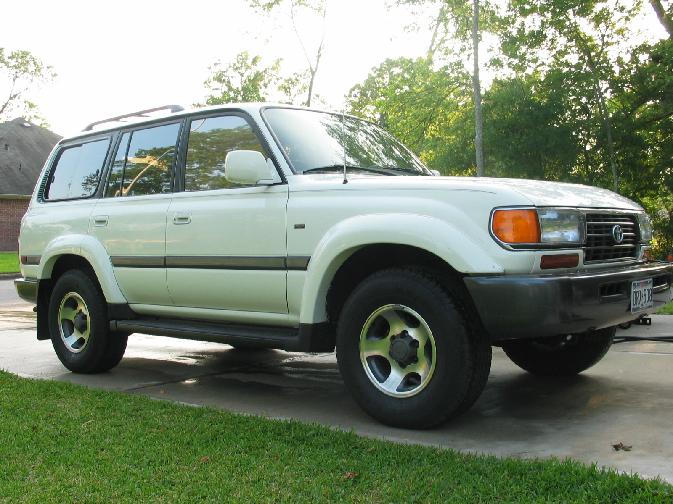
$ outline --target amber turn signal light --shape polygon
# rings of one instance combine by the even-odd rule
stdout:
[[[558,255],[542,255],[540,262],[540,269],[570,268],[577,267],[579,263],[579,254],[560,254]]]
[[[494,212],[492,219],[492,230],[495,236],[504,243],[512,244],[531,243],[540,243],[540,227],[536,210],[532,209],[501,209]]]

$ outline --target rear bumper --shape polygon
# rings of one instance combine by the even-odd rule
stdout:
[[[38,286],[40,282],[36,279],[31,279],[22,278],[14,280],[14,284],[17,292],[20,298],[33,304],[37,304]]]
[[[671,284],[673,277],[673,264],[651,263],[605,270],[564,274],[480,276],[465,277],[464,280],[483,324],[491,336],[492,341],[551,336],[561,334],[569,334],[618,325],[636,318],[641,314],[632,314],[630,310],[630,290],[632,281],[642,279],[653,278],[653,293],[654,305],[648,312],[654,311],[671,300]]]

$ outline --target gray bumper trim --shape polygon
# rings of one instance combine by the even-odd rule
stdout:
[[[588,330],[612,326],[632,320],[639,316],[630,312],[630,285],[633,280],[654,278],[654,307],[647,311],[652,312],[671,300],[671,283],[673,279],[673,265],[656,263],[596,271],[562,274],[478,276],[465,277],[464,281],[483,324],[493,341],[512,339],[542,337],[583,332]]]
[[[14,279],[14,283],[18,296],[24,300],[33,304],[37,304],[37,299],[39,282],[37,279],[27,278]]]

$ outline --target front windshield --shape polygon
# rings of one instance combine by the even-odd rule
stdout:
[[[344,145],[346,158],[345,163],[348,169],[393,175],[431,175],[428,169],[407,149],[391,135],[372,123],[339,114],[284,108],[269,108],[264,111],[264,115],[296,172],[301,173],[328,171],[337,171],[344,165]]]

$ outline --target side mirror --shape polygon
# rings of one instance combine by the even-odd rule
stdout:
[[[433,176],[441,176],[441,173],[437,170],[431,169],[430,172],[431,172]]]
[[[225,177],[228,181],[236,184],[249,185],[272,185],[274,181],[273,173],[265,157],[259,151],[243,150],[235,150],[228,153],[225,159]]]

